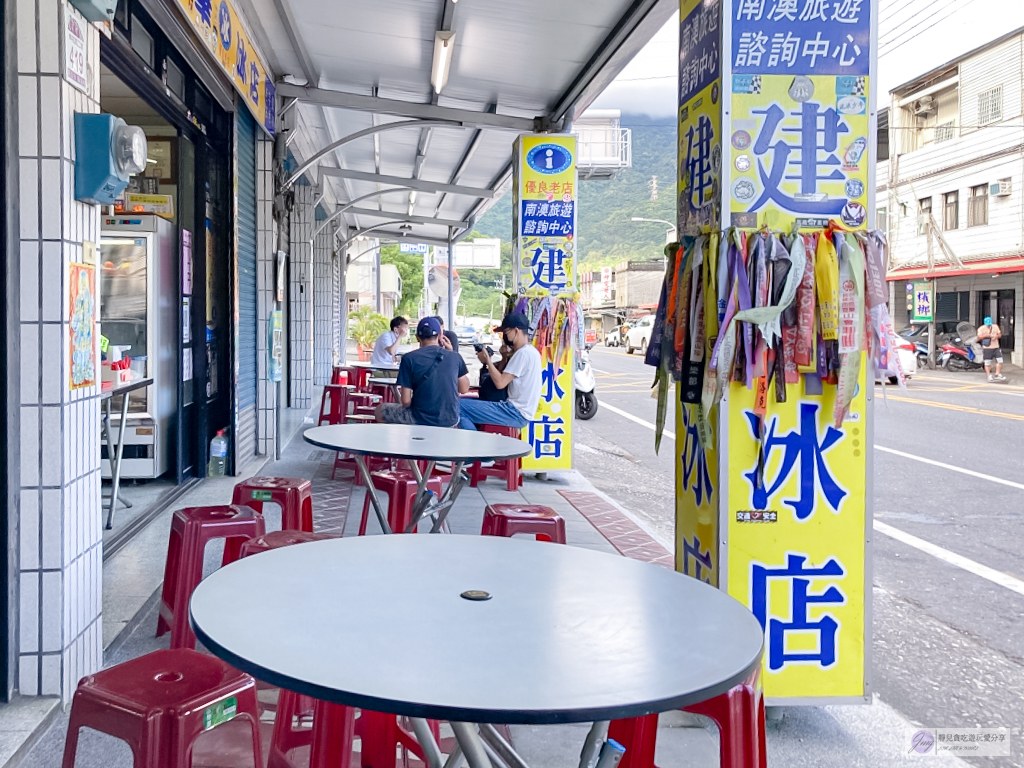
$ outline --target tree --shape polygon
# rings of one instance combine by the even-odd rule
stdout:
[[[401,254],[398,245],[386,245],[381,248],[381,260],[383,264],[392,264],[396,266],[402,281],[402,294],[398,310],[404,316],[414,318],[418,317],[418,310],[423,293],[423,256],[419,254]]]

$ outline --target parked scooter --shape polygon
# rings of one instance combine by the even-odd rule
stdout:
[[[914,342],[914,346],[917,359],[917,370],[926,370],[928,367],[929,356],[927,343]]]
[[[589,420],[595,415],[598,409],[598,401],[595,394],[596,382],[591,365],[589,351],[592,345],[588,345],[580,351],[574,374],[575,402],[575,410],[577,418],[584,420]]]
[[[944,369],[955,371],[968,371],[983,368],[983,351],[974,326],[966,322],[957,324],[957,335],[941,347],[941,364]]]

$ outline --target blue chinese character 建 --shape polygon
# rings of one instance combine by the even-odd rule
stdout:
[[[564,422],[563,418],[552,419],[545,414],[540,420],[531,423],[530,436],[530,442],[534,449],[534,459],[541,459],[546,457],[557,458],[561,457],[564,432]]]
[[[687,156],[686,167],[692,208],[697,209],[702,208],[709,203],[713,192],[714,177],[712,151],[714,132],[710,118],[702,113],[696,126],[691,126],[687,133]]]
[[[799,492],[798,498],[782,500],[784,504],[792,508],[798,521],[807,520],[813,513],[819,487],[833,513],[839,513],[843,500],[850,494],[834,478],[825,455],[844,435],[841,431],[829,424],[819,442],[817,426],[820,405],[816,403],[799,403],[800,416],[799,427],[784,434],[777,434],[778,416],[773,417],[763,444],[763,467],[770,467],[775,450],[781,448],[783,453],[776,476],[770,484],[761,474],[757,466],[742,476],[752,485],[752,505],[761,511],[766,509],[772,496],[788,482],[792,474],[796,469]],[[744,411],[754,438],[760,439],[762,432],[761,418],[754,411]]]
[[[763,187],[762,195],[748,208],[750,212],[758,210],[771,200],[787,210],[808,215],[838,215],[845,205],[845,198],[817,200],[819,181],[842,181],[846,178],[838,167],[827,173],[828,169],[842,164],[835,153],[838,148],[840,134],[848,133],[851,129],[834,108],[823,109],[821,104],[809,101],[801,105],[800,110],[789,114],[799,120],[799,127],[782,127],[779,139],[773,144],[785,117],[785,111],[776,103],[764,110],[753,110],[754,115],[764,115],[764,120],[753,149],[755,156],[771,155],[770,169],[758,160],[758,171]],[[783,181],[795,180],[800,182],[799,193],[794,196],[787,195],[781,186]],[[790,143],[785,134],[795,134],[796,142]],[[796,172],[786,176],[787,168],[791,168]],[[798,154],[796,159],[789,160],[794,151]],[[829,153],[823,160],[820,153]]]
[[[707,461],[706,450],[700,441],[698,425],[691,415],[691,409],[684,406],[682,410],[685,434],[682,450],[680,454],[681,470],[681,482],[683,494],[692,490],[695,505],[699,507],[710,501],[713,491],[713,486]]]
[[[830,613],[823,613],[813,622],[808,614],[809,607],[815,605],[846,605],[846,596],[834,584],[821,593],[809,593],[811,579],[824,577],[843,578],[846,574],[838,560],[832,556],[821,568],[806,568],[807,555],[789,552],[786,566],[773,568],[758,564],[751,564],[751,610],[768,636],[768,669],[776,672],[789,663],[814,664],[826,669],[835,664],[837,659],[836,651],[839,623]],[[774,579],[784,579],[790,582],[790,610],[783,608],[770,612],[770,581]],[[805,634],[809,632],[818,634],[817,651],[786,652],[786,635],[791,632]],[[771,613],[790,617],[790,621],[770,617]]]
[[[553,245],[542,247],[536,247],[531,262],[531,266],[533,281],[533,286],[538,286],[553,291],[559,291],[565,288],[568,278],[563,263],[567,256],[561,248]]]
[[[691,542],[684,537],[682,543],[683,566],[682,572],[706,583],[711,584],[710,574],[713,567],[712,555],[710,549],[704,549],[698,537],[694,535]],[[693,573],[689,572],[691,563],[693,564]]]
[[[562,369],[556,367],[554,361],[549,361],[542,371],[542,399],[549,402],[555,400],[561,400],[564,396],[564,390],[559,384],[558,379]]]

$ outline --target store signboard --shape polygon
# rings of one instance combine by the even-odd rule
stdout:
[[[242,22],[231,0],[176,0],[200,40],[215,57],[257,120],[271,136],[275,131],[275,89],[272,75],[264,64]]]
[[[789,230],[795,224],[805,230],[821,229],[834,219],[848,229],[867,229],[868,220],[869,170],[873,154],[869,152],[871,99],[870,86],[872,0],[850,0],[794,2],[783,0],[734,0],[732,20],[731,103],[729,190],[731,225],[750,229],[763,225],[775,230]]]
[[[76,14],[65,8],[63,29],[64,33],[64,79],[75,88],[87,94],[89,93],[88,67],[87,63],[85,22]]]
[[[571,299],[578,290],[575,266],[576,206],[577,172],[576,161],[577,137],[569,135],[523,135],[516,141],[514,150],[513,253],[517,284],[529,296],[558,296]],[[572,468],[572,423],[574,408],[573,377],[574,358],[570,354],[561,358],[547,351],[542,358],[542,388],[540,404],[534,419],[524,431],[532,449],[523,460],[523,469],[531,471],[567,470]]]
[[[913,297],[912,322],[932,322],[934,318],[934,283],[930,281],[926,282],[915,282],[913,285]]]
[[[870,446],[866,419],[867,357],[861,363],[859,389],[846,420],[837,428],[832,421],[837,387],[825,385],[823,396],[793,396],[783,404],[767,398],[767,412],[759,416],[755,391],[734,383],[729,392],[728,502],[724,508],[728,547],[728,593],[750,608],[765,629],[764,683],[766,695],[777,702],[787,699],[862,698],[865,693],[865,668],[869,589],[866,567],[866,459]]]

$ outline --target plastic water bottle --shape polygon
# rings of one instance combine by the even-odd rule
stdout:
[[[226,473],[226,459],[228,451],[228,439],[225,435],[223,430],[218,430],[215,437],[211,440],[210,449],[210,457],[208,465],[208,477],[223,477]]]

